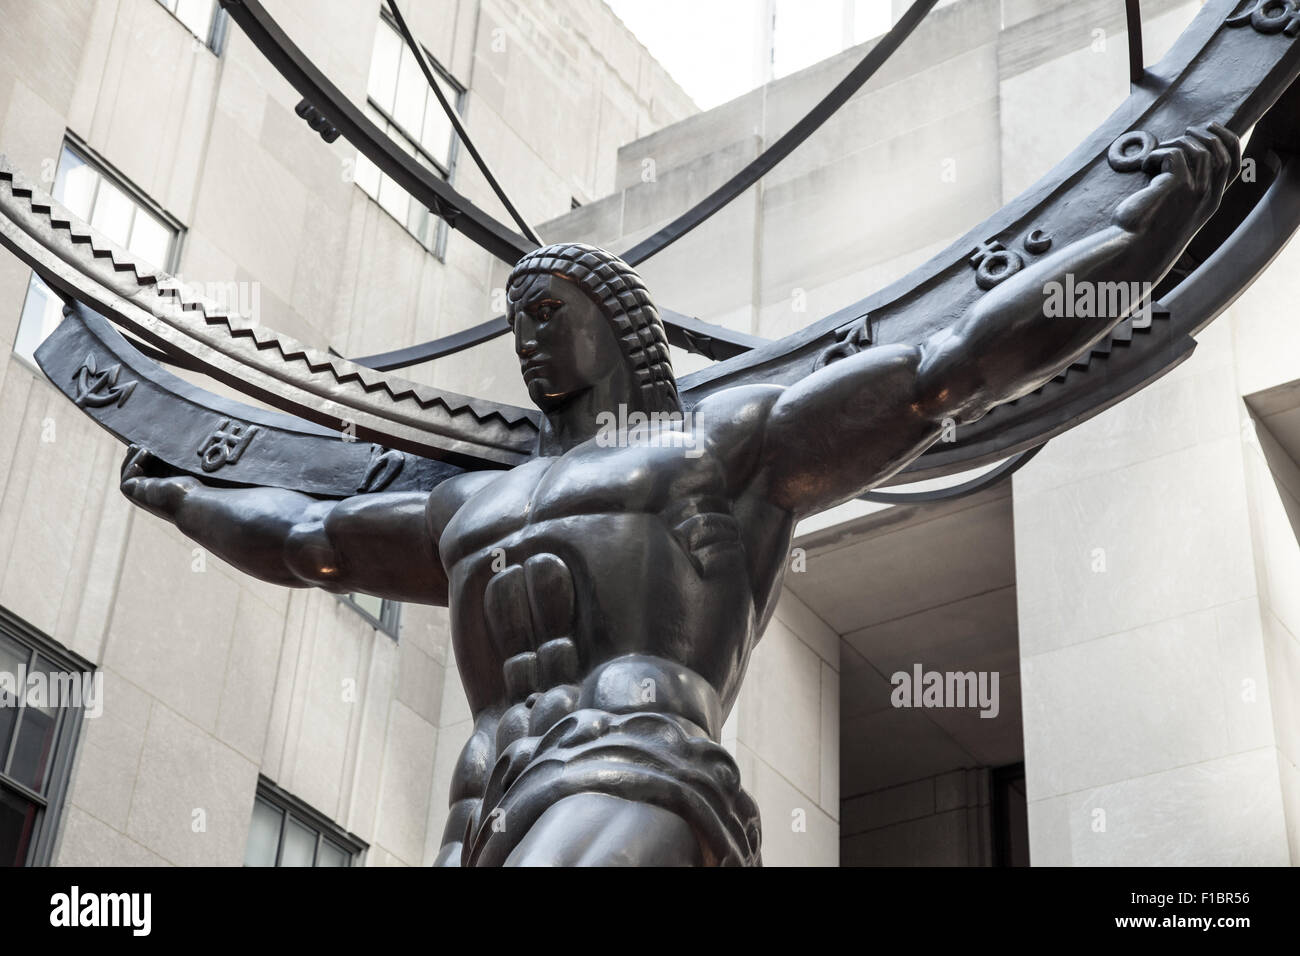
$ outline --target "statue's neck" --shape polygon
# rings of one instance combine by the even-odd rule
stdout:
[[[540,456],[558,456],[596,436],[599,430],[599,413],[611,410],[611,403],[603,389],[590,388],[569,398],[555,408],[544,413],[541,423],[538,447]]]
[[[599,388],[590,388],[567,399],[563,404],[544,413],[540,425],[538,444],[538,455],[552,457],[562,455],[571,449],[594,438],[603,430],[608,430],[612,423],[625,422],[631,413],[644,410],[640,402],[614,401],[609,391]]]

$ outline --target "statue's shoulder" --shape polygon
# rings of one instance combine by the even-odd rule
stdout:
[[[471,497],[510,473],[506,470],[483,470],[466,472],[452,477],[440,483],[430,492],[426,507],[426,516],[430,528],[439,536],[455,514]]]
[[[749,384],[723,389],[707,396],[690,410],[694,420],[695,428],[707,431],[711,437],[718,436],[728,433],[742,434],[763,426],[773,406],[785,390],[783,386],[771,384]]]
[[[772,408],[785,390],[783,386],[768,384],[752,384],[732,387],[712,393],[689,410],[695,432],[706,440],[710,447],[728,457],[756,448],[761,444],[763,432]]]

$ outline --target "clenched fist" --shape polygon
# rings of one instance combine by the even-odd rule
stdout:
[[[146,449],[138,445],[130,445],[122,465],[120,486],[123,494],[135,503],[156,515],[173,521],[181,503],[190,490],[200,485],[198,480],[188,476],[172,477],[149,477],[150,473],[158,473],[161,463]]]
[[[1151,232],[1154,236],[1190,238],[1215,212],[1226,188],[1239,172],[1241,165],[1241,145],[1238,137],[1219,123],[1189,128],[1185,134],[1152,150],[1144,161],[1143,170],[1153,177],[1149,185],[1123,202],[1116,213],[1116,223],[1130,232]]]

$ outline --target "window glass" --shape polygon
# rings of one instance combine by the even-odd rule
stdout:
[[[409,194],[399,185],[386,174],[382,174],[377,198],[381,206],[400,222],[405,223],[410,199]],[[402,145],[406,145],[404,139],[399,136],[394,138]]]
[[[177,0],[174,12],[177,18],[198,38],[206,42],[210,35],[216,0]]]
[[[426,80],[410,48],[403,44],[396,96],[391,116],[406,131],[415,136],[419,135],[424,113],[425,97],[429,94]]]
[[[63,303],[34,272],[29,282],[29,287],[20,318],[18,331],[14,345],[14,353],[31,361],[37,347],[51,333],[61,320]]]
[[[135,216],[128,247],[131,252],[147,263],[159,267],[167,261],[172,238],[172,231],[159,219],[143,210],[137,210]]]
[[[18,714],[18,698],[6,687],[0,687],[0,770],[4,768]],[[15,685],[19,682],[20,674],[29,657],[28,650],[0,635],[0,671],[11,676]]]
[[[427,99],[421,133],[421,143],[431,156],[444,166],[448,164],[453,127],[450,120],[436,97],[431,92]],[[449,91],[439,78],[441,87],[449,102],[455,105],[457,96],[453,91]]]
[[[368,95],[387,113],[392,114],[399,66],[403,47],[402,41],[398,33],[381,20],[375,35],[368,86]]]
[[[147,264],[159,269],[169,269],[178,234],[175,228],[137,202],[130,193],[66,144],[61,153],[52,195],[109,240],[127,249]],[[31,361],[37,347],[62,320],[63,302],[43,281],[32,274],[14,342],[14,353]]]
[[[74,153],[64,147],[60,157],[53,196],[74,214],[84,220],[89,220],[96,188],[99,178],[98,173]]]
[[[432,248],[436,237],[435,233],[437,220],[425,207],[412,201],[411,209],[408,219],[408,230],[427,248]]]
[[[377,597],[370,595],[355,592],[349,595],[352,602],[365,611],[377,620],[382,617],[383,600]]]
[[[259,781],[245,856],[245,866],[313,867],[349,867],[358,854],[364,850],[364,845],[324,816],[300,803],[265,779]]]
[[[452,125],[430,87],[415,55],[406,45],[396,28],[385,19],[381,19],[374,40],[368,85],[367,115],[421,165],[441,178],[447,179],[454,134]],[[410,198],[404,190],[358,153],[355,182],[428,249],[434,250],[438,232],[438,220]],[[454,108],[460,95],[454,84],[444,78],[435,68],[435,80]]]
[[[280,867],[313,867],[317,835],[315,831],[305,826],[290,816],[286,826]]]
[[[341,848],[326,840],[322,840],[318,853],[316,867],[347,867],[349,863],[349,854]]]
[[[38,792],[43,790],[46,776],[55,741],[58,718],[58,711],[52,707],[37,707],[29,703],[22,710],[16,737],[14,741],[8,774],[11,779]]]
[[[170,12],[199,40],[208,46],[214,39],[214,23],[219,12],[216,0],[157,0],[160,4]]]
[[[281,826],[284,815],[282,811],[259,798],[255,803],[246,852],[245,866],[254,867],[275,867]]]
[[[128,244],[135,205],[124,191],[108,181],[101,181],[89,223],[96,230],[120,246],[125,248]]]
[[[0,788],[0,866],[17,867],[25,865],[30,845],[35,833],[38,810],[38,806],[16,793]]]

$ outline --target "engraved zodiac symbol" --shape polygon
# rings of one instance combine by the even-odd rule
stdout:
[[[202,469],[206,472],[212,472],[225,465],[237,462],[253,437],[261,430],[259,426],[250,425],[225,418],[220,421],[213,432],[204,441],[196,453],[202,458]]]
[[[73,375],[73,379],[76,384],[75,404],[79,407],[104,407],[115,403],[121,408],[139,382],[129,381],[118,387],[117,383],[122,365],[117,364],[103,371],[98,371],[94,354],[88,354],[84,362]]]

